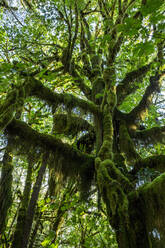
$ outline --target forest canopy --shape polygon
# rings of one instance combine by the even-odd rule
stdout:
[[[69,247],[156,248],[163,248],[165,240],[165,196],[164,192],[165,180],[165,58],[165,28],[164,15],[165,4],[163,0],[35,0],[8,1],[2,0],[0,4],[0,120],[0,223],[0,247],[24,248],[45,247]]]

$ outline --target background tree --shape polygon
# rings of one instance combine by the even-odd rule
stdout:
[[[41,212],[37,214],[38,202],[45,197],[40,196],[45,183],[46,193],[45,200],[48,196],[50,201],[67,187],[68,182],[76,183],[77,191],[81,193],[81,199],[87,199],[94,188],[103,201],[99,206],[102,210],[105,204],[107,218],[116,235],[118,248],[161,247],[164,240],[164,204],[165,200],[164,191],[165,178],[164,169],[165,158],[164,151],[165,134],[164,117],[164,101],[163,97],[165,68],[164,63],[164,4],[164,0],[131,0],[108,1],[100,0],[93,1],[61,0],[57,1],[53,0],[47,1],[23,1],[24,11],[18,6],[10,6],[6,1],[2,5],[1,28],[0,32],[1,40],[0,88],[1,92],[0,107],[0,126],[2,133],[2,142],[7,142],[6,148],[2,148],[3,163],[1,177],[0,191],[2,195],[6,194],[6,198],[0,199],[7,208],[2,208],[0,226],[1,239],[10,247],[33,247],[32,237],[37,232],[39,225],[43,223]],[[14,189],[12,185],[12,173],[14,173],[14,159],[25,159],[26,182],[23,190],[20,186],[20,193],[15,197],[19,211],[15,213],[11,221],[6,212],[13,208],[11,193]],[[80,217],[79,222],[81,226],[80,247],[88,247],[88,228]],[[59,223],[57,219],[65,213],[59,204],[53,228]],[[50,244],[50,238],[45,244],[55,248],[56,230]],[[10,173],[3,173],[10,165]],[[19,230],[19,223],[24,226],[24,230]],[[6,238],[9,226],[11,235]],[[66,200],[61,196],[61,204]],[[46,227],[41,229],[48,234]],[[31,180],[36,183],[30,187]],[[25,174],[22,179],[25,183]],[[4,184],[9,181],[8,187]]]

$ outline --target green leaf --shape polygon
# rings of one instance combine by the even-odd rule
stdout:
[[[104,96],[104,93],[99,93],[95,95],[95,99],[98,99]]]
[[[50,240],[49,239],[45,239],[41,244],[43,247],[47,247],[48,244],[49,246]]]
[[[156,13],[157,10],[163,5],[164,1],[165,0],[148,0],[147,3],[147,5],[146,3],[143,7],[142,5],[141,11],[143,15],[143,16],[147,16],[147,15]]]
[[[143,56],[141,55],[147,56],[153,53],[154,53],[155,49],[154,43],[152,41],[148,41],[144,43],[142,42],[136,45],[136,46],[133,51],[135,57],[136,56]]]

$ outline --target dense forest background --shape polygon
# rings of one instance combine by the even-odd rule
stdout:
[[[163,0],[36,0],[7,1],[1,0],[0,5],[0,159],[0,248],[62,248],[66,247],[85,248],[91,247],[106,248],[164,248],[165,238],[165,196],[164,192],[165,180],[165,65],[164,51],[165,37],[165,29],[164,14],[165,4]]]

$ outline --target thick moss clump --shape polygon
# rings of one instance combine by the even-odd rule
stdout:
[[[96,168],[97,172],[97,180],[99,187],[99,189],[102,194],[105,203],[107,208],[108,215],[111,221],[113,222],[115,216],[119,214],[120,218],[125,219],[125,223],[128,223],[128,200],[126,195],[123,190],[124,186],[129,185],[129,183],[126,179],[117,168],[115,168],[114,164],[111,160],[107,159],[102,162],[99,158],[96,158],[95,163]],[[121,186],[124,181],[125,185]],[[128,187],[125,187],[125,191],[126,189]]]

